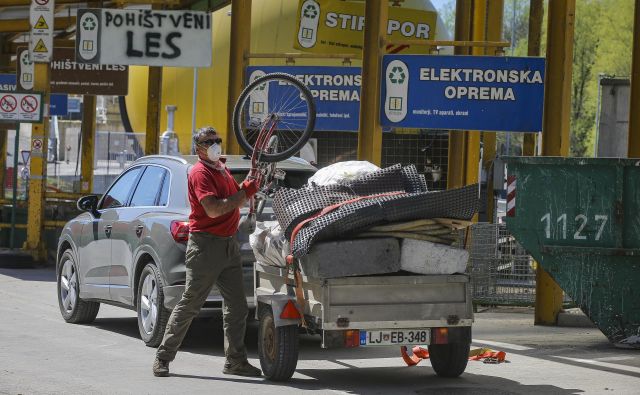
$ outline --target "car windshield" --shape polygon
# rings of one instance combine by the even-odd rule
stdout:
[[[290,170],[286,172],[286,176],[284,180],[274,180],[276,183],[276,187],[284,187],[297,189],[302,187],[306,184],[308,179],[315,173],[311,171]],[[238,183],[241,183],[246,177],[249,171],[241,170],[236,170],[232,169],[231,173]]]

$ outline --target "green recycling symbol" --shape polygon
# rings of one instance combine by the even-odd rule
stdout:
[[[21,61],[23,65],[29,65],[33,63],[34,62],[30,61],[28,54],[27,55],[20,57],[22,58]]]
[[[312,4],[308,4],[303,13],[304,17],[311,18],[313,19],[314,18],[318,15],[318,12],[316,6]]]
[[[391,83],[396,84],[400,84],[404,82],[406,78],[406,76],[404,71],[400,66],[396,66],[394,67],[393,67],[388,76]]]
[[[94,30],[96,26],[96,22],[94,18],[88,17],[82,22],[82,26],[84,30],[90,30],[88,31]]]

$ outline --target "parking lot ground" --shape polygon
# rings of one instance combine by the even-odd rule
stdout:
[[[221,373],[224,362],[222,324],[219,316],[195,321],[175,362],[171,364],[171,378],[156,378],[150,373],[155,350],[144,346],[139,338],[135,313],[124,309],[103,305],[95,322],[85,326],[66,324],[59,315],[54,269],[20,269],[0,268],[0,394],[183,394],[187,393],[240,394],[283,394],[300,392],[366,394],[547,394],[637,394],[640,381],[640,351],[615,349],[596,328],[535,327],[531,309],[492,309],[477,314],[473,332],[474,346],[486,346],[506,352],[508,362],[496,365],[470,361],[466,371],[459,379],[441,379],[436,376],[427,360],[412,368],[404,366],[398,347],[362,348],[347,350],[321,350],[319,337],[303,335],[300,341],[300,359],[296,373],[289,383],[274,383],[261,379],[226,376]],[[246,337],[251,362],[257,365],[257,324],[251,322]]]

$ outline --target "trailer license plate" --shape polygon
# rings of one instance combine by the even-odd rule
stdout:
[[[365,346],[403,345],[420,345],[429,344],[430,340],[430,329],[412,329],[394,330],[388,329],[390,330],[366,331],[360,331],[360,345]]]

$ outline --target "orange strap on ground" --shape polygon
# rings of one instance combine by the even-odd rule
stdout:
[[[475,349],[470,351],[469,356],[469,360],[476,361],[482,361],[486,363],[500,363],[505,361],[506,353],[502,351],[495,351],[485,348]],[[416,345],[412,350],[412,355],[408,354],[406,346],[401,346],[401,355],[407,366],[415,366],[423,360],[425,359],[429,359],[429,353],[427,349]]]

